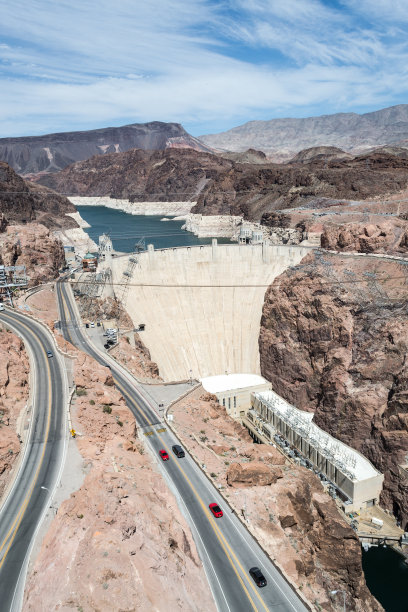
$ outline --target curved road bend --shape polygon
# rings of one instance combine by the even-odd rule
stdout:
[[[57,282],[57,294],[62,328],[65,338],[106,366],[110,367],[117,386],[121,391],[139,426],[139,431],[144,433],[157,458],[159,449],[165,448],[171,457],[168,462],[157,461],[163,474],[180,505],[190,525],[219,611],[230,612],[272,611],[277,612],[304,612],[308,609],[282,577],[271,561],[262,551],[256,542],[227,507],[215,487],[208,480],[187,453],[185,458],[177,460],[170,447],[178,441],[172,433],[167,430],[165,424],[138,391],[136,382],[111,358],[96,350],[77,322],[71,287],[62,282]],[[267,587],[259,589],[249,576],[248,569],[255,565],[261,567],[268,581]],[[214,519],[207,508],[210,502],[216,502],[226,511],[221,519]]]
[[[8,309],[0,313],[0,321],[13,331],[17,331],[31,352],[30,367],[33,368],[34,392],[30,417],[29,434],[25,445],[23,459],[14,483],[0,511],[0,601],[1,610],[6,612],[19,609],[25,581],[27,555],[41,517],[50,501],[50,494],[56,483],[63,456],[65,435],[65,394],[64,373],[57,357],[47,359],[46,350],[50,349],[54,354],[54,343],[50,334],[45,331],[43,327],[28,317]]]

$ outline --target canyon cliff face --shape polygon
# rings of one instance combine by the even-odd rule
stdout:
[[[408,451],[408,365],[406,357],[408,350],[407,263],[366,257],[346,257],[342,255],[317,254],[306,257],[300,265],[278,277],[266,292],[262,318],[259,342],[262,375],[271,381],[275,391],[300,409],[314,411],[316,424],[347,444],[363,453],[385,477],[382,503],[391,510],[406,529],[408,520],[408,481],[398,466],[405,464]]]
[[[59,270],[65,263],[64,250],[61,241],[54,237],[49,229],[38,223],[32,223],[25,225],[8,225],[6,231],[0,234],[0,264],[8,266],[14,266],[25,265],[26,273],[29,278],[29,286],[34,286],[58,277]]]
[[[9,222],[14,224],[29,223],[35,221],[39,222],[51,229],[70,228],[78,227],[77,223],[71,218],[66,216],[66,213],[72,213],[76,211],[74,205],[66,198],[44,187],[25,181],[6,163],[0,161],[0,211]]]

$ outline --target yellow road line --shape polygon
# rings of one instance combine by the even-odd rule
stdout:
[[[218,527],[215,522],[215,519],[211,516],[206,504],[205,504],[178,461],[175,461],[175,464],[183,475],[201,506],[204,512],[206,517],[210,519],[210,523],[213,529],[215,534],[228,558],[247,596],[255,610],[257,609],[250,595],[226,549],[230,551],[231,555],[242,572],[246,577],[247,573],[243,567]],[[269,612],[268,608],[258,592],[255,588],[252,582],[248,581],[251,587],[264,609]],[[170,454],[170,448],[164,443],[163,445]]]
[[[210,516],[206,506],[182,468],[177,461],[176,464],[199,502],[218,540],[228,559],[233,570],[234,571],[254,610],[258,610],[242,578],[238,572],[236,567],[228,551],[228,549],[234,558],[236,563],[240,568],[243,574],[246,575],[246,573],[236,556],[215,524],[214,519]],[[147,426],[152,425],[143,410],[134,399],[133,403],[138,411],[146,420],[148,424]],[[269,612],[264,602],[251,583],[249,583],[265,610]],[[124,395],[128,395],[121,384],[115,381],[116,386],[121,390]],[[61,292],[64,303],[65,299]],[[170,452],[168,448],[164,445],[167,449]]]
[[[63,304],[62,302],[62,307],[64,312],[66,324],[68,325],[67,312],[68,309],[68,315],[69,311],[62,289],[60,290],[60,294]],[[75,345],[71,334],[68,330],[68,326],[67,325],[66,330],[65,330],[70,340],[69,341],[74,347]],[[71,321],[71,317],[69,315],[69,320]]]
[[[30,489],[23,502],[9,530],[0,547],[0,553],[1,553],[6,544],[7,541],[12,534],[12,536],[6,549],[0,564],[0,569],[1,569],[6,559],[11,546],[15,538],[27,507],[31,499],[32,494],[37,481],[44,457],[49,434],[51,415],[52,400],[51,385],[51,369],[47,360],[48,374],[48,382],[49,394],[48,409],[47,424],[43,449],[41,455]],[[35,335],[29,327],[23,323],[19,321],[20,324],[28,330],[29,334],[35,337]],[[40,343],[40,346],[45,358],[47,358],[45,350]]]

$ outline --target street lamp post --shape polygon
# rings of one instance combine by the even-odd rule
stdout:
[[[331,596],[332,595],[336,595],[338,593],[342,593],[343,595],[343,612],[346,612],[346,592],[343,590],[334,590],[330,591]]]

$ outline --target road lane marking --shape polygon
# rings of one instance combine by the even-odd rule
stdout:
[[[247,573],[244,569],[222,533],[216,523],[214,518],[210,513],[206,505],[183,469],[180,465],[178,461],[173,462],[178,468],[184,477],[202,508],[207,519],[209,519],[210,524],[226,555],[246,594],[254,609],[257,610],[257,609],[250,595],[229,554],[227,550],[229,550],[237,565],[241,570],[244,576],[247,577]],[[251,582],[247,579],[255,594],[266,611],[269,612],[269,609]],[[165,443],[163,444],[169,453],[170,450]]]
[[[257,611],[258,609],[253,600],[228,551],[229,550],[235,559],[236,563],[240,568],[244,576],[246,577],[246,573],[236,556],[215,524],[215,519],[210,515],[206,506],[189,479],[178,463],[179,462],[175,462],[186,481],[189,485],[199,503],[204,511],[204,515],[209,522],[230,564],[251,604],[253,610]],[[115,380],[116,386],[121,390],[124,395],[129,397],[131,403],[135,406],[137,411],[144,417],[148,425],[153,425],[153,423],[149,423],[149,419],[146,415],[144,411],[139,405],[125,390],[123,386]],[[263,607],[268,612],[269,612],[264,602],[256,591],[252,583],[248,581]],[[154,432],[145,432],[145,435],[149,436],[154,434]],[[61,293],[63,301],[65,302],[65,298]]]
[[[145,437],[146,436],[150,436],[154,435],[155,432],[154,431],[150,431],[148,432],[144,432]]]
[[[46,432],[41,455],[32,483],[26,496],[9,530],[0,547],[0,554],[3,550],[10,537],[8,545],[0,562],[0,569],[1,569],[7,557],[8,553],[15,538],[26,511],[28,505],[31,499],[43,461],[48,440],[51,419],[52,401],[52,395],[51,372],[50,365],[47,358],[46,352],[38,336],[24,323],[17,319],[18,323],[24,327],[25,327],[28,332],[38,343],[43,353],[47,366],[48,386],[49,396]]]
[[[158,433],[162,433],[167,431],[167,429],[165,428],[161,428],[156,430],[154,430]]]

